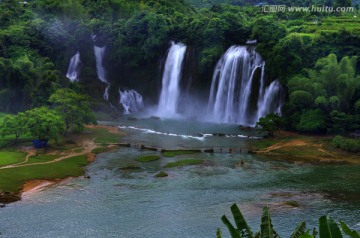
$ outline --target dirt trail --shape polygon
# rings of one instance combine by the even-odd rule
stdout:
[[[70,151],[65,155],[50,161],[35,163],[30,164],[26,164],[28,161],[30,156],[32,156],[36,155],[36,150],[31,150],[26,157],[25,161],[21,162],[21,163],[4,166],[0,167],[0,170],[21,167],[32,166],[39,165],[55,163],[72,157],[77,156],[88,154],[90,154],[92,150],[98,147],[96,143],[94,142],[95,138],[91,139],[92,140],[87,139],[83,140],[79,145],[83,148],[83,151],[79,152]]]
[[[276,150],[285,147],[289,147],[306,146],[310,146],[308,142],[301,140],[297,139],[299,140],[295,140],[287,142],[280,142],[275,144],[271,146],[258,151],[256,152],[260,154],[263,153],[268,153],[274,150]],[[311,146],[313,146],[312,144]]]
[[[289,161],[300,161],[313,163],[318,164],[360,164],[360,161],[358,155],[353,153],[349,153],[329,147],[329,145],[322,141],[321,138],[295,138],[289,141],[282,141],[257,151],[253,151],[257,154],[260,154],[265,156],[269,155],[273,158],[277,158],[282,159]]]

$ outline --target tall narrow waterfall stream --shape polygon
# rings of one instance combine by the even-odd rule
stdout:
[[[158,115],[165,117],[172,117],[176,116],[177,112],[178,105],[180,93],[180,83],[184,57],[186,50],[186,46],[180,43],[176,43],[172,42],[167,57],[163,74],[162,83],[162,87],[158,107]]]
[[[77,82],[79,80],[79,76],[80,64],[81,63],[80,58],[80,54],[78,51],[70,60],[69,66],[67,72],[66,77],[70,79],[71,82]]]

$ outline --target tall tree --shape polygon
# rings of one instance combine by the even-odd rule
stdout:
[[[65,125],[62,117],[55,112],[46,107],[41,107],[39,108],[35,108],[24,112],[25,116],[27,119],[27,126],[31,135],[38,138],[40,140],[47,140],[52,139],[57,140],[59,135],[63,133],[65,129]]]
[[[15,144],[17,144],[18,140],[18,138],[22,135],[26,134],[28,131],[27,122],[27,118],[25,114],[21,112],[16,115],[8,115],[5,117],[3,122],[0,128],[0,133],[2,136],[13,135],[15,136],[14,143]]]
[[[77,133],[83,130],[85,124],[96,124],[96,120],[94,115],[92,111],[91,112],[89,97],[85,95],[77,93],[70,89],[58,89],[55,93],[51,95],[49,101],[53,104],[53,109],[59,113],[63,119],[65,124],[65,131],[69,131],[70,128],[73,128]]]

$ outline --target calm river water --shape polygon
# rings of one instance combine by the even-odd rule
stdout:
[[[310,229],[317,225],[317,220],[321,215],[328,214],[337,220],[345,220],[352,228],[360,229],[360,166],[328,166],[298,165],[270,160],[260,156],[247,154],[228,154],[224,153],[184,155],[171,158],[163,157],[159,160],[147,163],[138,163],[135,159],[144,154],[155,154],[159,152],[141,151],[135,148],[121,148],[99,155],[94,163],[88,166],[86,170],[91,179],[78,178],[70,179],[27,197],[0,210],[0,237],[113,237],[136,238],[150,237],[173,238],[207,238],[214,237],[218,226],[222,229],[224,238],[230,236],[220,219],[223,214],[230,216],[230,205],[236,201],[254,232],[260,230],[260,220],[263,206],[270,206],[274,227],[282,237],[288,237],[300,221],[306,220]],[[144,144],[168,149],[177,148],[238,147],[245,148],[256,139],[256,134],[243,135],[236,126],[207,124],[182,121],[147,120],[116,122],[127,134],[122,140],[135,144]],[[162,168],[169,162],[190,158],[201,159],[205,161],[202,165],[173,168]],[[142,169],[129,171],[120,169],[129,165],[140,165]],[[165,178],[155,178],[155,174],[161,170],[168,172],[169,176]],[[215,137],[205,134],[224,133],[232,136]],[[297,202],[300,207],[294,207],[284,204],[288,202]],[[237,166],[241,161],[245,162],[244,166]]]

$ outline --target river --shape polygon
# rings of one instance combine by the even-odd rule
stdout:
[[[78,178],[69,179],[23,198],[23,200],[9,205],[0,210],[0,237],[112,237],[137,238],[144,237],[185,238],[206,238],[215,237],[216,229],[220,226],[224,237],[230,237],[220,218],[224,213],[230,217],[230,205],[236,201],[253,231],[260,230],[260,220],[263,206],[269,205],[274,227],[282,237],[288,237],[300,221],[307,220],[309,230],[316,226],[321,215],[328,214],[338,221],[343,219],[351,228],[360,229],[360,166],[346,165],[324,165],[296,164],[271,160],[258,155],[243,153],[203,153],[171,157],[163,157],[159,160],[146,163],[138,163],[135,159],[145,154],[160,154],[160,152],[142,151],[136,148],[118,148],[120,149],[98,155],[96,161],[86,168],[86,173],[92,179]],[[121,127],[126,134],[122,140],[134,144],[141,144],[169,149],[180,148],[208,148],[212,147],[225,148],[245,148],[257,139],[257,134],[241,132],[236,125],[221,125],[188,121],[146,119],[133,121],[123,120],[113,124]],[[167,163],[188,158],[203,159],[204,163],[200,165],[171,168],[163,168]],[[156,178],[155,174],[161,170],[165,171],[170,175],[165,178]],[[132,170],[122,170],[129,165],[138,165],[142,169]],[[222,136],[211,136],[212,133],[223,133]],[[286,204],[299,204],[298,208]],[[245,162],[242,166],[238,166],[241,161]]]

